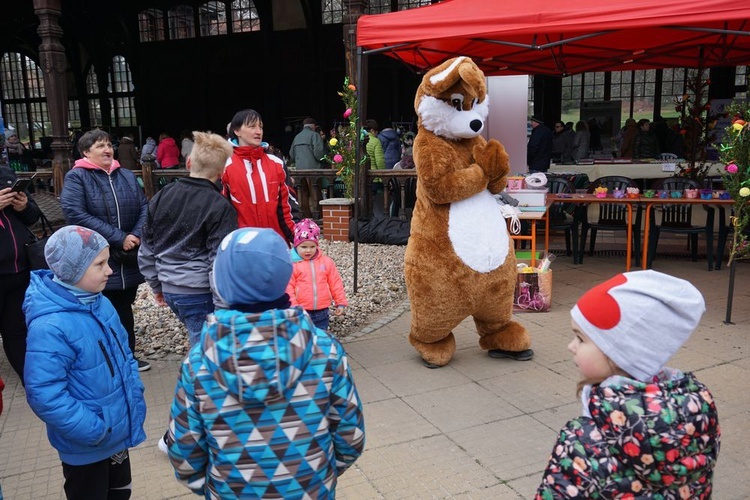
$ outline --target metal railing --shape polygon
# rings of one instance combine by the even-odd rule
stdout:
[[[409,200],[405,190],[406,180],[410,178],[416,178],[416,170],[371,170],[367,169],[360,177],[361,186],[359,192],[362,193],[359,201],[360,205],[360,214],[365,217],[371,216],[374,199],[371,187],[373,179],[379,178],[383,183],[383,206],[388,207],[390,200],[390,195],[388,191],[388,179],[395,179],[399,181],[400,193],[400,210],[398,216],[405,219],[410,218],[411,211],[407,204]],[[142,162],[140,170],[133,170],[134,175],[142,179],[144,191],[148,199],[152,198],[159,189],[161,178],[167,182],[179,178],[188,176],[189,172],[186,168],[170,169],[159,169],[154,162]],[[331,198],[334,194],[334,182],[336,178],[336,172],[329,169],[316,169],[312,170],[290,170],[289,174],[298,184],[301,179],[309,179],[315,184],[321,179],[327,179],[330,183],[323,196]],[[35,172],[15,172],[18,178],[31,178],[33,175],[35,180],[44,181],[58,197],[62,187],[52,186],[53,173],[51,169],[39,169]]]

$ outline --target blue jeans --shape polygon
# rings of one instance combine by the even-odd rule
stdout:
[[[316,327],[325,331],[328,331],[329,325],[329,308],[314,310],[307,310],[307,311]]]
[[[191,294],[183,294],[163,293],[165,300],[171,309],[188,330],[190,348],[200,341],[200,335],[207,315],[214,312],[214,308],[213,297],[211,293]]]

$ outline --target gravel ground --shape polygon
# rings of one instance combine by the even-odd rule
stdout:
[[[337,337],[352,335],[373,321],[390,312],[402,304],[407,297],[403,273],[404,246],[371,245],[359,244],[358,273],[358,294],[353,294],[353,243],[321,241],[321,247],[336,263],[345,285],[349,306],[342,317],[331,316],[330,332]],[[142,284],[134,306],[137,339],[136,354],[148,359],[156,359],[185,355],[188,348],[187,332],[182,324],[167,307],[156,307],[149,286]]]

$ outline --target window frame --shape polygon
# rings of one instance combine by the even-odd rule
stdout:
[[[42,70],[38,62],[31,57],[21,52],[7,51],[0,58],[0,87],[2,99],[2,115],[4,119],[6,128],[12,125],[21,141],[26,143],[30,149],[36,149],[40,138],[51,134],[52,128],[46,98],[46,89]]]

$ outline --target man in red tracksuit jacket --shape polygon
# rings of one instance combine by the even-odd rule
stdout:
[[[225,193],[238,213],[238,227],[257,227],[274,229],[288,244],[293,240],[294,224],[288,199],[289,195],[282,159],[267,154],[261,144],[263,137],[263,123],[260,114],[250,108],[236,113],[230,125],[230,140],[235,147],[234,153],[228,162],[222,177]]]

